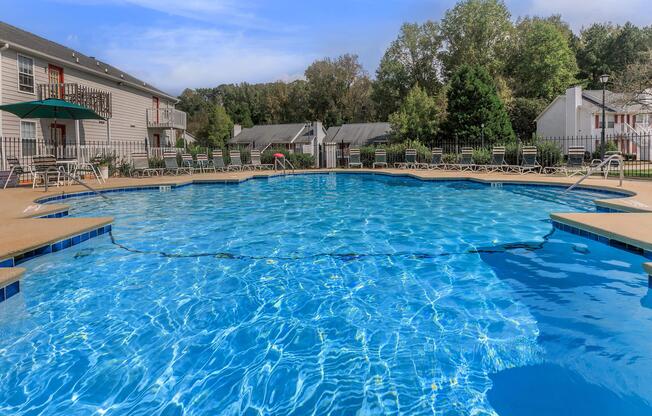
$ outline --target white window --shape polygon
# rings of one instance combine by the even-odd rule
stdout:
[[[23,92],[34,93],[34,63],[33,59],[22,55],[18,55],[18,62],[19,84],[19,90]]]
[[[20,126],[20,132],[22,148],[22,152],[23,156],[32,156],[36,155],[36,122],[32,121],[21,121]]]

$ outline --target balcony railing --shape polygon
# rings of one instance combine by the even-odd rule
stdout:
[[[147,125],[151,128],[171,128],[185,130],[186,128],[186,113],[182,111],[171,108],[151,108],[147,110]]]
[[[52,98],[61,99],[93,110],[101,116],[108,119],[112,117],[112,110],[111,93],[99,89],[76,83],[56,83],[52,84],[38,84],[38,95],[40,100]]]

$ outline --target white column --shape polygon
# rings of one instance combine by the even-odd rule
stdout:
[[[76,145],[77,157],[77,161],[80,162],[82,161],[81,155],[80,138],[80,122],[79,120],[75,120],[75,127]]]

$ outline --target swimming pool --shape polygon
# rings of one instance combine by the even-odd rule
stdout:
[[[561,188],[507,185],[495,187],[467,181],[426,182],[410,178],[373,175],[339,174],[277,177],[238,184],[191,185],[163,193],[152,191],[112,194],[109,202],[94,197],[69,199],[71,216],[115,216],[112,233],[22,264],[29,269],[20,293],[0,306],[0,414],[130,415],[277,414],[434,414],[650,414],[652,410],[652,295],[640,266],[644,257],[551,228],[549,212],[594,211],[592,200],[603,194],[582,190],[564,195]]]

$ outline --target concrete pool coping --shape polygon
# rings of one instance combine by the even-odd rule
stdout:
[[[83,235],[111,224],[113,218],[84,218],[70,217],[42,218],[66,212],[69,206],[61,203],[38,203],[46,199],[70,197],[74,194],[86,193],[88,189],[76,185],[50,188],[46,194],[43,189],[19,188],[0,190],[0,268],[4,259],[25,255],[45,246]],[[652,181],[625,180],[621,189],[616,179],[597,179],[591,178],[582,183],[584,188],[629,194],[621,197],[595,201],[598,206],[622,212],[612,213],[553,213],[550,218],[554,221],[652,252]],[[521,175],[498,173],[411,170],[399,169],[312,169],[294,172],[298,174],[314,173],[371,173],[395,176],[406,176],[424,180],[469,180],[484,183],[569,186],[578,179],[539,175]],[[263,178],[282,174],[274,171],[245,171],[139,178],[111,178],[106,184],[88,183],[100,191],[123,189],[156,188],[160,186],[181,186],[197,183],[238,183],[254,178]]]

